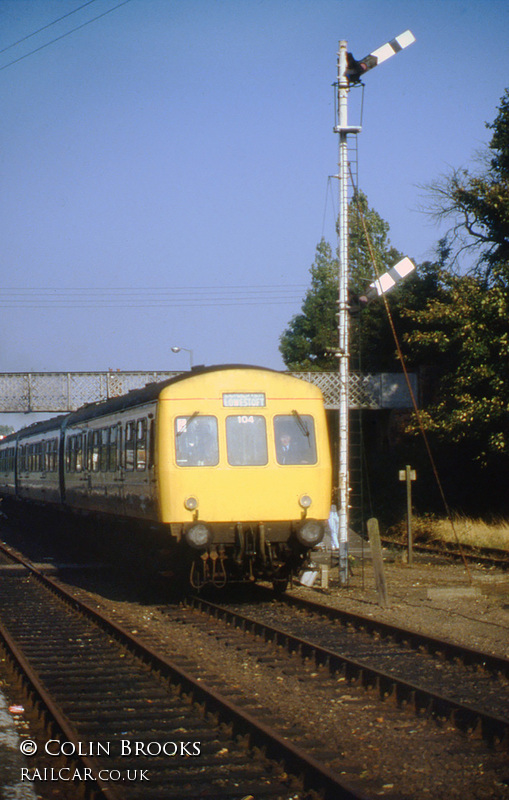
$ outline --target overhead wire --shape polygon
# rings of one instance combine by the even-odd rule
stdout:
[[[303,285],[283,285],[238,286],[210,287],[137,287],[121,288],[117,287],[73,288],[20,288],[16,287],[0,289],[0,307],[6,309],[10,308],[23,309],[51,308],[55,309],[72,308],[141,308],[196,307],[242,305],[285,305],[299,303],[307,286]]]
[[[78,26],[23,55],[0,67],[0,71],[4,70],[48,47],[80,30],[113,12],[132,1],[133,0],[123,0],[123,1],[110,9],[85,22]]]
[[[0,49],[0,54],[1,54],[24,42],[40,33],[57,24],[61,21],[71,16],[86,7],[98,1],[96,0],[87,0],[89,1],[73,10],[31,33],[14,42],[6,47]]]

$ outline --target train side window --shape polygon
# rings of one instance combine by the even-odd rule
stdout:
[[[233,466],[262,466],[268,463],[266,420],[262,415],[233,415],[226,418],[226,430],[228,463]]]
[[[274,418],[274,430],[276,449],[276,458],[279,465],[307,465],[316,464],[317,460],[315,430],[313,417],[309,415],[301,415],[296,412],[289,415],[279,415]]]
[[[139,471],[145,471],[147,464],[147,419],[139,419],[136,424],[136,469]]]
[[[108,428],[105,428],[100,431],[100,471],[105,473],[108,469],[109,461],[109,434],[110,432]]]
[[[83,434],[79,433],[75,438],[75,468],[76,472],[81,472],[83,469]],[[55,458],[56,456],[56,447],[55,449]],[[56,446],[56,439],[54,443]]]
[[[100,468],[101,439],[101,430],[95,430],[92,434],[91,470],[94,472],[99,472]]]
[[[110,428],[109,451],[108,470],[112,472],[116,471],[118,466],[118,445],[119,447],[118,425],[115,425]]]
[[[183,416],[175,418],[175,438],[176,460],[177,465],[186,467],[199,466],[215,466],[219,463],[218,429],[217,419],[212,416],[200,416],[195,414],[188,416]]]
[[[148,468],[150,469],[154,467],[155,455],[155,424],[153,419],[151,419],[149,425],[149,431],[148,454]]]
[[[128,422],[125,427],[124,444],[124,465],[126,471],[134,471],[135,440],[135,422]]]
[[[92,432],[88,431],[85,435],[86,461],[86,467],[87,471],[92,471],[92,457],[93,449],[92,436]]]

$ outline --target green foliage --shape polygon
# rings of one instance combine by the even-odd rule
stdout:
[[[333,258],[330,246],[323,238],[317,247],[315,260],[310,270],[311,276],[311,286],[306,295],[302,307],[302,312],[293,318],[288,328],[280,337],[280,349],[285,365],[291,370],[332,370],[337,366],[335,357],[329,353],[335,349],[336,313],[337,309],[338,283],[337,279],[338,269],[337,259]]]
[[[455,219],[456,223],[449,235],[449,242],[442,241],[442,264],[437,292],[422,309],[410,308],[405,312],[414,329],[407,332],[406,341],[413,361],[425,376],[423,421],[428,432],[439,442],[467,448],[472,459],[487,469],[494,468],[509,457],[509,131],[509,94],[506,90],[494,122],[486,126],[494,131],[484,172],[475,176],[465,169],[454,171],[447,180],[431,186],[440,216]],[[452,253],[454,262],[459,252],[473,248],[478,249],[478,258],[470,274],[458,276],[446,261]]]
[[[426,429],[442,442],[468,445],[475,450],[475,458],[486,466],[491,455],[509,455],[508,419],[509,395],[509,311],[507,294],[501,286],[493,286],[487,289],[476,276],[458,276],[444,272],[438,296],[430,300],[423,310],[410,310],[406,313],[413,323],[413,330],[405,336],[413,361],[422,367],[427,365],[426,407],[422,414]]]
[[[9,434],[14,432],[14,428],[10,426],[6,425],[0,425],[0,436],[5,436]]]
[[[449,176],[429,186],[434,214],[438,219],[451,219],[455,222],[451,232],[451,240],[454,244],[457,258],[466,251],[472,253],[478,252],[478,260],[475,266],[476,273],[491,285],[498,283],[509,289],[509,89],[502,98],[495,121],[486,127],[494,131],[486,156],[484,169],[478,174],[473,174],[465,169],[454,170]]]
[[[280,339],[280,349],[285,365],[292,370],[336,370],[338,366],[335,354],[338,342],[337,320],[338,280],[338,260],[329,243],[323,240],[317,246],[315,260],[310,270],[311,284],[304,299],[301,313],[294,317]],[[350,231],[349,240],[350,287],[354,293],[362,292],[375,278],[368,246],[362,222],[362,216],[369,234],[379,274],[383,273],[401,259],[401,254],[391,246],[388,236],[389,226],[368,204],[367,197],[360,192],[351,202],[349,212]],[[382,304],[375,304],[362,311],[362,316],[351,318],[351,346],[352,362],[356,361],[361,350],[376,357],[369,361],[380,363],[380,359],[394,360],[394,345],[384,316]]]

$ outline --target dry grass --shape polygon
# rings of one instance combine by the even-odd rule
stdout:
[[[472,547],[496,549],[509,551],[509,520],[502,519],[489,522],[484,520],[464,517],[455,517],[452,524],[450,520],[431,516],[418,517],[414,516],[412,520],[412,527],[415,541],[423,541],[428,542],[439,541],[451,543],[456,543],[457,539],[461,543]],[[391,533],[399,538],[406,537],[406,520],[391,529]]]

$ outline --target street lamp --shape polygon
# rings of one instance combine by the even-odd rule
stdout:
[[[185,347],[177,346],[173,346],[171,349],[172,352],[176,354],[182,351],[186,351],[189,355],[190,365],[190,370],[194,369],[193,368],[193,350]]]

